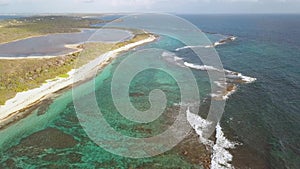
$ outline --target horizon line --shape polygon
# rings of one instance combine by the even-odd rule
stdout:
[[[289,12],[275,13],[265,12],[247,13],[249,12],[243,13],[201,13],[184,13],[166,12],[158,12],[152,11],[154,12],[24,12],[6,13],[0,13],[0,15],[5,15],[9,16],[18,15],[67,15],[84,14],[88,15],[99,14],[107,14],[105,15],[114,14],[127,14],[144,13],[148,14],[155,13],[163,13],[177,15],[299,15],[300,13],[296,12]]]

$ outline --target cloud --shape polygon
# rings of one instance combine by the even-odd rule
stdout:
[[[96,1],[94,0],[81,0],[81,2],[86,3],[94,3]]]
[[[5,6],[9,4],[9,0],[0,0],[0,6]]]
[[[272,13],[299,13],[300,0],[0,0],[1,13],[5,12],[9,13],[22,12],[51,12],[115,12],[160,12],[183,13],[263,13],[267,12]]]
[[[145,7],[150,6],[162,0],[111,0],[109,3],[114,6],[143,6]]]

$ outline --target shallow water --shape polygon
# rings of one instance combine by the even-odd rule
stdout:
[[[96,144],[90,139],[82,128],[78,121],[74,107],[72,93],[69,89],[63,93],[53,97],[53,102],[48,104],[48,108],[43,105],[35,109],[27,110],[32,112],[30,115],[14,124],[0,131],[1,143],[0,168],[14,168],[18,167],[25,168],[49,168],[51,167],[58,168],[70,167],[91,168],[174,168],[180,166],[183,168],[201,168],[201,161],[208,161],[209,155],[206,151],[205,147],[199,144],[196,134],[187,139],[190,144],[178,146],[170,151],[156,157],[139,159],[135,159],[118,156],[108,152]],[[141,137],[147,137],[160,133],[170,125],[174,121],[173,117],[179,109],[173,103],[179,103],[178,88],[175,81],[169,76],[163,72],[155,70],[143,72],[136,77],[131,84],[130,93],[131,99],[135,106],[140,109],[146,109],[149,107],[148,94],[151,88],[159,88],[167,92],[168,102],[168,108],[160,118],[149,124],[139,124],[131,122],[120,115],[112,103],[110,91],[110,83],[113,71],[126,55],[126,54],[110,64],[94,79],[76,88],[82,96],[89,95],[95,91],[97,95],[97,102],[102,105],[101,109],[108,122],[119,132],[128,136]],[[177,41],[166,39],[149,46],[150,47],[156,46],[160,48],[169,47],[173,45]],[[157,60],[162,66],[167,67],[167,63]],[[95,89],[88,86],[95,81],[96,85]],[[102,135],[109,136],[107,132]],[[195,148],[198,152],[192,152]],[[40,108],[45,111],[39,112]],[[74,99],[82,99],[80,97]]]
[[[4,167],[8,166],[13,167],[17,166],[22,168],[35,167],[56,167],[107,168],[175,168],[179,166],[182,168],[201,168],[200,161],[209,158],[204,146],[198,143],[198,137],[192,137],[186,140],[189,144],[180,144],[172,150],[158,156],[149,158],[135,159],[118,156],[108,152],[93,142],[87,135],[79,123],[76,114],[73,103],[72,92],[67,91],[53,101],[45,113],[41,115],[37,115],[37,110],[27,117],[10,127],[0,131],[0,137],[5,139],[2,140],[2,147],[4,151],[1,152],[0,165]],[[125,135],[136,137],[147,137],[155,135],[165,130],[169,125],[173,123],[172,117],[176,115],[178,110],[173,104],[180,102],[178,86],[172,77],[162,71],[154,70],[150,70],[142,72],[135,77],[130,85],[130,98],[136,108],[141,109],[146,109],[149,107],[148,96],[149,91],[159,88],[167,93],[168,103],[168,107],[162,116],[158,119],[148,124],[140,124],[132,122],[126,119],[119,114],[114,105],[111,96],[111,86],[112,74],[120,62],[127,57],[125,54],[114,61],[101,72],[95,79],[84,84],[76,88],[82,97],[90,95],[94,91],[96,91],[97,101],[106,120],[115,130]],[[146,47],[160,46],[158,47],[168,46],[176,41],[166,39],[150,45]],[[166,67],[169,65],[161,60],[156,61]],[[96,89],[90,88],[91,83],[95,83]],[[197,149],[197,153],[192,151]],[[189,152],[185,156],[184,152]],[[102,134],[107,135],[107,133]]]

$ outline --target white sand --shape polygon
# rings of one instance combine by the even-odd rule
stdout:
[[[129,44],[115,50],[108,52],[93,60],[78,69],[74,69],[67,73],[70,75],[68,78],[58,78],[54,80],[49,80],[38,88],[18,93],[15,97],[7,101],[6,101],[5,105],[0,106],[0,125],[4,121],[8,120],[9,118],[18,113],[18,111],[33,105],[40,100],[45,98],[53,93],[71,85],[74,83],[87,79],[91,75],[98,69],[100,65],[104,63],[109,59],[117,56],[118,53],[129,50],[135,47],[154,41],[156,37],[151,35],[149,38],[136,42]]]

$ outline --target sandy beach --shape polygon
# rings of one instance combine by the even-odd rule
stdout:
[[[32,106],[41,101],[49,96],[53,93],[86,79],[91,78],[91,75],[97,70],[107,64],[107,61],[117,56],[119,53],[124,52],[136,47],[156,40],[156,37],[152,35],[146,39],[128,44],[124,46],[106,53],[91,61],[85,65],[77,69],[74,69],[68,72],[69,77],[65,78],[58,78],[51,80],[49,80],[38,88],[22,92],[17,93],[15,97],[7,101],[6,101],[5,105],[0,106],[0,125],[5,122],[18,115],[20,111]]]

